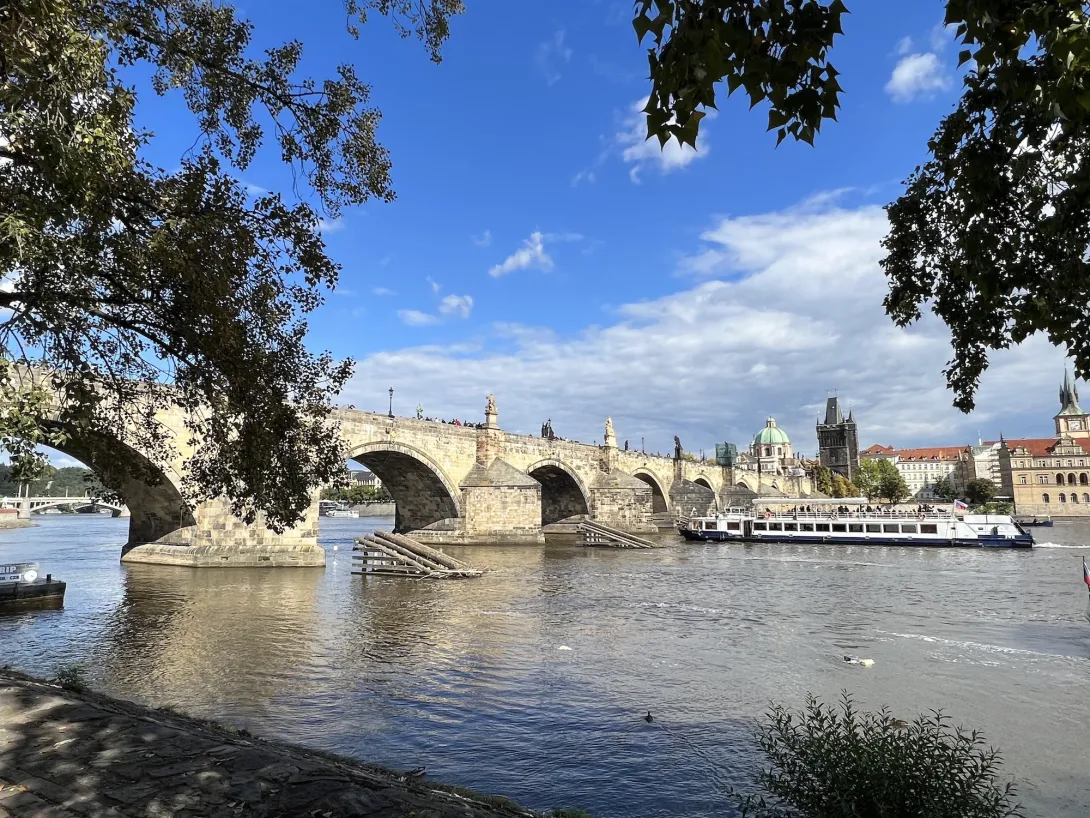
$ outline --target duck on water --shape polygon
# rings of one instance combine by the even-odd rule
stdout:
[[[967,514],[956,509],[949,511],[898,511],[890,509],[869,509],[866,498],[828,499],[761,499],[757,498],[750,509],[732,509],[712,515],[690,518],[681,533],[688,538],[707,541],[782,542],[952,547],[1030,548],[1034,543],[1032,535],[1008,515]],[[791,512],[775,511],[769,506],[792,507]]]

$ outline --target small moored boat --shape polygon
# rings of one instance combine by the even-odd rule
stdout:
[[[1021,527],[1053,527],[1054,523],[1049,515],[1015,516],[1014,519]]]
[[[38,608],[58,608],[62,606],[66,586],[65,582],[53,579],[51,573],[41,578],[38,563],[19,563],[15,564],[0,565],[0,612]]]

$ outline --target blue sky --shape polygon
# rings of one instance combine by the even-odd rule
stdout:
[[[956,48],[940,26],[943,3],[855,0],[833,54],[845,91],[838,123],[827,123],[814,148],[776,140],[763,129],[768,111],[723,96],[718,114],[707,121],[697,153],[643,143],[636,108],[648,90],[645,53],[634,40],[630,2],[468,0],[468,13],[454,20],[441,66],[431,63],[419,42],[399,39],[384,18],[369,21],[357,43],[346,34],[340,2],[267,1],[243,8],[255,25],[255,46],[269,46],[294,37],[304,42],[304,72],[321,76],[350,61],[373,86],[373,101],[383,112],[380,140],[391,150],[397,201],[349,210],[324,233],[332,256],[343,265],[342,284],[312,319],[312,344],[359,362],[343,403],[384,411],[390,385],[400,412],[480,419],[487,393],[495,392],[503,427],[534,432],[547,416],[562,436],[600,441],[603,420],[612,415],[618,436],[666,452],[678,433],[688,449],[711,448],[718,439],[746,443],[772,413],[805,454],[815,450],[813,419],[832,390],[855,407],[863,444],[944,445],[997,436],[1035,436],[1049,433],[1064,356],[1039,338],[996,357],[980,393],[980,410],[968,418],[952,409],[940,370],[950,355],[944,329],[931,319],[906,332],[894,329],[879,306],[886,287],[877,263],[886,222],[880,206],[896,197],[902,179],[925,158],[926,140],[957,97]],[[169,168],[195,135],[193,122],[178,102],[141,97],[143,123],[157,133],[151,157]],[[291,179],[268,150],[243,175],[248,184],[287,191]]]

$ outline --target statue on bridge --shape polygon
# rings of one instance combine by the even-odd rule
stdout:
[[[605,423],[604,446],[616,448],[616,439],[613,425],[611,417],[607,417]]]
[[[489,415],[496,415],[497,411],[495,399],[493,394],[488,394],[487,398],[487,402],[485,412],[486,416]]]
[[[678,436],[676,434],[674,437],[675,450],[674,455],[674,459],[678,460],[682,459],[683,453],[682,445]]]

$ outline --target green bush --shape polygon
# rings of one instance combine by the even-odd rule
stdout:
[[[76,663],[69,663],[58,667],[55,672],[54,681],[63,688],[69,690],[76,692],[84,691],[87,687],[84,664]]]
[[[755,734],[769,765],[757,776],[758,794],[733,793],[743,816],[758,818],[1008,818],[1021,815],[1012,784],[998,785],[999,754],[975,731],[968,733],[952,726],[948,718],[937,711],[908,723],[895,718],[884,708],[876,713],[858,713],[846,693],[837,708],[826,706],[810,695],[803,712],[794,714],[774,704]]]

